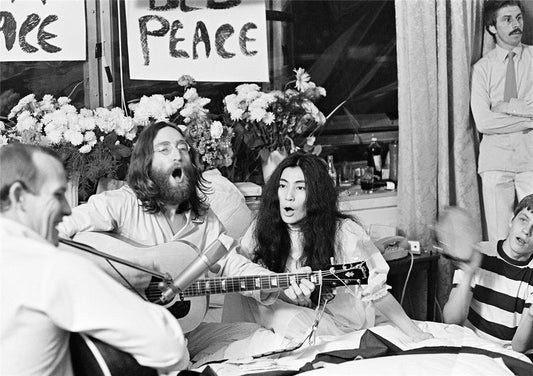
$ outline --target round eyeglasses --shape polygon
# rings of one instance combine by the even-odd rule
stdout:
[[[180,141],[175,144],[169,143],[171,142],[166,142],[159,144],[154,147],[154,152],[156,152],[160,153],[164,155],[170,155],[173,149],[177,149],[180,153],[189,153],[190,149],[190,148],[189,144],[183,141]]]

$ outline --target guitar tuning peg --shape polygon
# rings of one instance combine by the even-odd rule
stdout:
[[[165,291],[168,287],[167,282],[163,281],[160,281],[157,286],[158,286],[158,287],[161,291]]]
[[[334,257],[330,257],[330,264],[333,265],[335,264],[335,258]]]

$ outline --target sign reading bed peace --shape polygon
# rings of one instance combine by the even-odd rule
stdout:
[[[77,60],[82,61],[86,59],[86,49],[85,0],[4,0],[0,2],[0,61],[72,61]]]
[[[169,80],[174,81],[183,74],[191,75],[196,81],[223,81],[227,82],[268,81],[268,55],[266,31],[266,13],[264,0],[158,0],[134,0],[125,2],[128,47],[130,75],[132,79],[153,80]]]

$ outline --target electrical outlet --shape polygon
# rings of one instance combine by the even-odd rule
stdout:
[[[421,255],[420,242],[418,241],[408,241],[409,245],[410,245],[410,249],[411,253],[419,255],[420,253]]]

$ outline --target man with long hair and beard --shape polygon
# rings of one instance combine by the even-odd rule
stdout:
[[[252,262],[235,251],[237,242],[225,234],[223,226],[206,202],[205,194],[208,189],[196,164],[196,151],[190,147],[181,131],[172,123],[160,121],[147,127],[140,135],[134,147],[128,172],[127,185],[118,189],[91,196],[87,203],[74,208],[71,216],[65,218],[58,226],[59,232],[69,238],[82,231],[106,231],[114,233],[145,246],[154,246],[173,241],[181,241],[196,246],[200,253],[218,240],[228,252],[214,266],[218,275],[234,277],[246,275],[271,274],[268,270]],[[280,337],[254,323],[227,324],[217,323],[202,323],[187,335],[189,353],[196,366],[207,361],[235,356],[249,355],[282,346]],[[265,304],[272,304],[279,294],[270,291],[244,293]],[[131,259],[146,267],[154,268],[154,257],[147,251],[141,258],[138,253]],[[293,283],[288,294],[294,297],[309,294],[308,287]],[[138,287],[147,280],[140,276],[132,284]],[[261,344],[260,348],[254,349],[250,342]],[[241,354],[243,348],[249,350],[250,354]],[[164,270],[171,273],[180,271]]]

